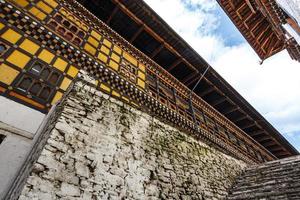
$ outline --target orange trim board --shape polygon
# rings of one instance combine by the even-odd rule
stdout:
[[[0,86],[0,92],[3,93],[7,90],[6,89]]]
[[[41,104],[36,102],[37,101],[33,101],[33,100],[18,94],[14,92],[10,92],[9,95],[10,95],[26,102],[36,107],[41,109],[45,109],[45,106]]]

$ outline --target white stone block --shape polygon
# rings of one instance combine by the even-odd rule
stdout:
[[[72,197],[80,196],[80,192],[79,187],[74,185],[63,182],[62,182],[61,186],[60,193],[62,196],[69,196],[67,197],[74,196]]]
[[[84,163],[80,162],[75,162],[75,166],[76,174],[80,176],[82,176],[88,178],[89,176],[89,169]]]

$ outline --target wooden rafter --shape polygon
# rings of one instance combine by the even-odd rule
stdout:
[[[197,80],[197,77],[198,79],[200,74],[196,73],[192,73],[190,74],[185,78],[181,81],[185,84],[190,81],[194,79]]]
[[[106,20],[106,24],[110,24],[110,23],[112,19],[118,11],[119,10],[118,6],[116,6],[113,11],[110,15],[108,19]]]
[[[242,130],[255,126],[257,124],[255,122],[251,122],[251,123],[239,126]]]
[[[210,102],[210,104],[214,107],[226,101],[227,99],[227,97],[226,96],[222,96],[222,97],[217,99],[214,101]]]
[[[257,131],[253,131],[249,132],[250,136],[253,137],[260,135],[265,134],[265,131],[263,130],[255,130]]]
[[[214,91],[215,91],[215,86],[212,86],[210,87],[202,92],[201,92],[197,95],[200,95],[202,97]]]
[[[286,151],[280,150],[276,151],[271,152],[273,153],[277,153],[275,154],[279,157],[286,157],[291,155],[291,153]]]
[[[275,141],[271,139],[270,141],[262,142],[262,145],[266,147],[270,147],[276,145],[278,145]]]
[[[150,56],[150,58],[154,58],[164,47],[164,44],[162,44],[154,50]]]
[[[134,41],[140,34],[144,29],[143,25],[142,27],[141,25],[140,27],[132,37],[130,40],[130,43],[133,43]]]
[[[274,151],[285,150],[281,147],[283,146],[276,145],[272,145],[274,146],[269,146],[268,150],[269,149],[271,150],[269,151]]]
[[[268,135],[264,135],[262,136],[257,136],[255,137],[257,141],[259,141],[261,143],[266,140],[268,140],[272,138]]]
[[[232,120],[235,124],[236,123],[245,119],[249,119],[249,116],[247,115],[242,115],[242,116]]]
[[[172,65],[167,68],[167,71],[171,71],[173,69],[181,63],[182,63],[182,59],[180,58],[176,60]]]
[[[282,20],[277,20],[283,16],[279,7],[274,0],[260,0],[250,1],[252,0],[234,1],[218,0],[219,3],[229,16],[237,27],[245,37],[256,52],[260,57],[263,60],[275,54],[283,49],[282,47],[284,43],[284,36],[283,32],[279,26]],[[275,34],[280,42],[279,49],[277,43],[272,42]]]
[[[233,107],[224,112],[221,112],[225,115],[227,115],[231,113],[240,109],[238,106],[233,106]]]

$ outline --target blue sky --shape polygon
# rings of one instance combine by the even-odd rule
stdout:
[[[300,71],[300,64],[291,60],[287,52],[284,51],[264,61],[263,65],[259,64],[259,58],[220,7],[215,0],[145,0],[175,31],[179,34],[203,57],[252,105],[279,131],[300,151],[300,81],[299,77]]]
[[[219,34],[224,40],[224,44],[227,46],[233,46],[238,45],[247,41],[243,38],[237,28],[235,27],[225,13],[221,8],[222,7],[217,6],[215,11],[214,12],[215,15],[218,16],[219,23],[220,23],[216,30],[212,33],[215,34]]]

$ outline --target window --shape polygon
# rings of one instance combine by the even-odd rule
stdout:
[[[221,137],[226,138],[227,137],[226,133],[226,129],[222,126],[223,125],[217,124],[217,128],[219,133],[220,133]]]
[[[0,43],[0,56],[4,54],[5,53],[7,49],[6,45],[5,45],[2,43]]]
[[[255,151],[254,151],[252,146],[248,146],[248,152],[249,152],[251,156],[255,156]]]
[[[123,60],[121,64],[121,74],[127,78],[129,80],[134,83],[136,83],[137,73],[137,68],[128,62],[124,60]]]
[[[0,134],[0,144],[3,142],[6,137],[6,135]]]
[[[260,152],[256,152],[258,153],[256,154],[259,161],[264,161],[262,156]]]
[[[39,63],[37,62],[33,64],[30,70],[30,72],[38,76],[42,70],[42,65]]]
[[[228,134],[230,141],[234,143],[235,145],[237,143],[237,139],[235,135],[231,132],[228,131]]]
[[[25,78],[21,79],[20,83],[18,84],[19,88],[20,89],[25,92],[26,92],[29,87],[30,87],[32,82],[32,78],[28,77],[23,77]]]
[[[81,44],[82,40],[85,36],[85,33],[81,30],[79,30],[79,27],[78,27],[67,19],[66,19],[62,16],[60,14],[56,14],[53,19],[54,19],[49,21],[48,25],[52,30],[56,31],[67,40],[78,46]]]
[[[196,118],[198,123],[202,125],[202,124],[206,123],[205,122],[203,115],[203,112],[198,109],[194,107],[194,110]]]
[[[247,151],[247,148],[244,141],[243,140],[239,140],[239,144],[243,149],[243,150]]]
[[[178,96],[177,97],[176,102],[178,106],[180,106],[184,111],[189,108],[189,105],[187,101],[182,98]]]
[[[49,68],[48,65],[42,63],[38,61],[35,61],[29,68],[26,72],[21,75],[20,81],[16,84],[16,88],[17,88],[21,91],[27,95],[31,95],[34,98],[43,102],[46,102],[50,100],[50,98],[54,92],[55,88],[58,87],[63,77],[62,72],[61,72],[55,68]]]
[[[29,69],[29,72],[34,75],[38,76],[39,78],[44,79],[42,80],[48,82],[52,85],[57,85],[58,81],[61,79],[62,75],[60,71],[55,70],[55,68],[49,68],[45,65],[41,63],[36,61],[32,65]]]

